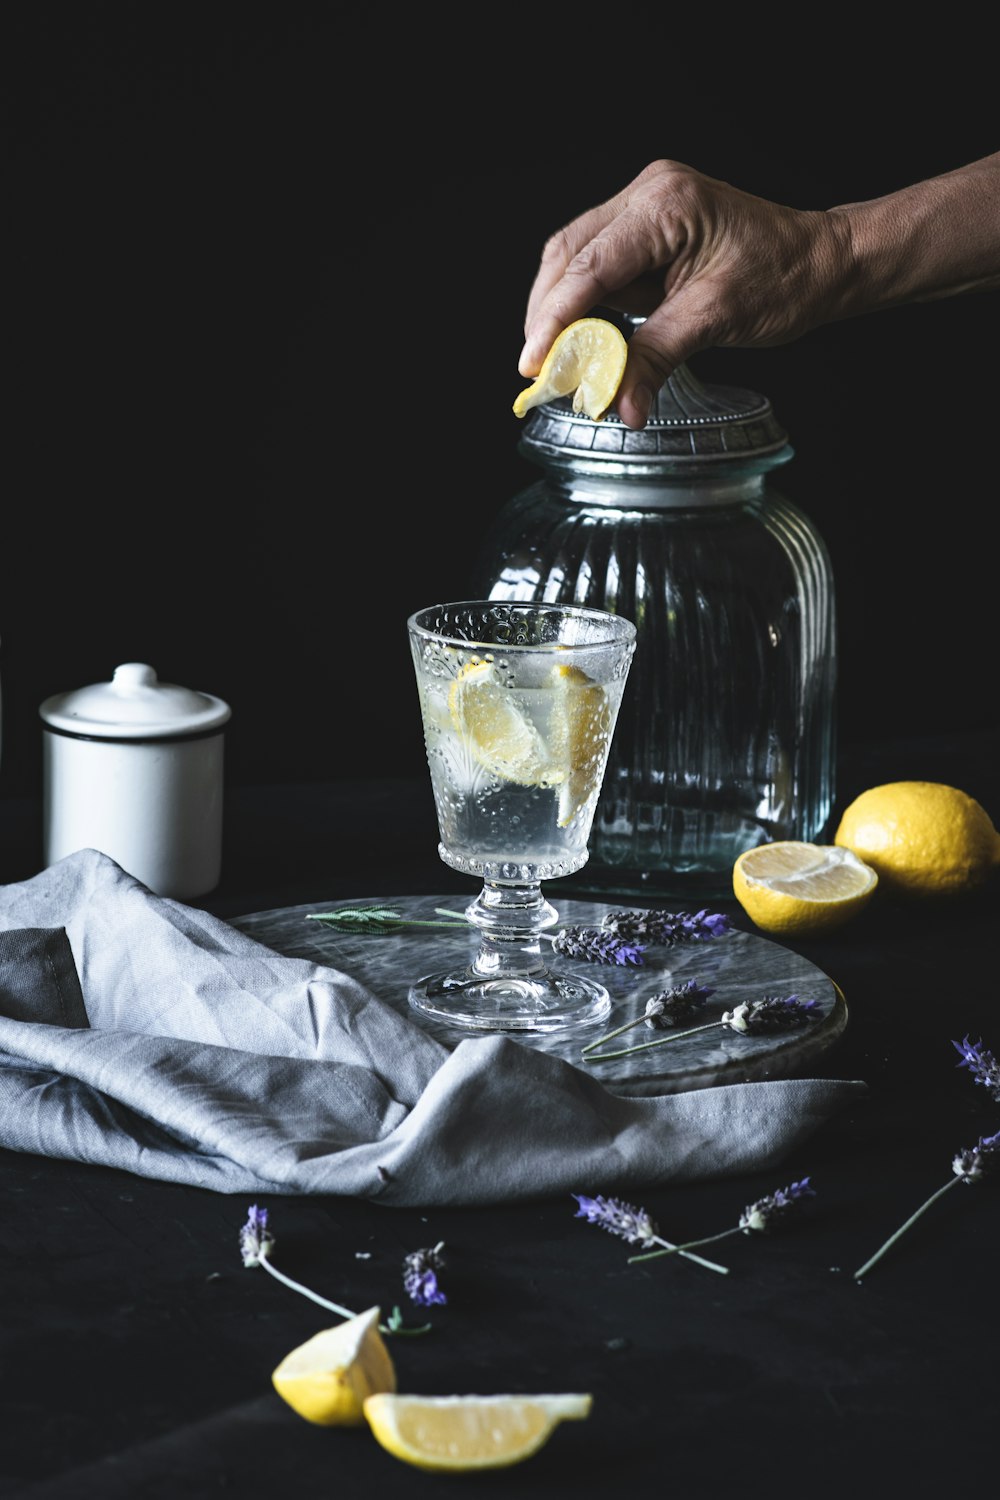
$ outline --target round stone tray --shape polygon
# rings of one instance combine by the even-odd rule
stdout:
[[[605,1023],[534,1036],[510,1033],[518,1043],[555,1055],[595,1076],[611,1093],[632,1097],[658,1095],[717,1085],[790,1076],[838,1039],[847,1024],[847,1008],[840,990],[822,971],[774,941],[735,930],[713,939],[646,949],[643,966],[601,966],[551,955],[550,967],[598,976],[612,995],[613,1010]],[[315,914],[344,907],[383,905],[409,919],[437,921],[436,907],[461,912],[468,902],[454,896],[364,899],[325,906],[313,903],[230,918],[232,925],[277,952],[349,973],[377,996],[451,1049],[467,1037],[491,1034],[449,1027],[426,1017],[408,1004],[409,985],[427,973],[474,957],[477,945],[474,929],[416,927],[371,935],[353,934],[312,919]],[[815,1019],[789,1030],[763,1035],[742,1035],[723,1025],[621,1058],[587,1063],[582,1046],[643,1013],[648,997],[692,979],[713,991],[693,1025],[712,1023],[741,1003],[769,995],[815,1001]],[[554,899],[562,925],[598,925],[608,911],[624,909],[621,902],[610,904]],[[653,1030],[640,1023],[608,1045],[606,1051],[672,1036],[670,1030]]]

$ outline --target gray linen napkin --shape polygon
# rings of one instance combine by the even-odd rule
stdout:
[[[753,1082],[640,1099],[618,1098],[574,1065],[501,1036],[467,1038],[450,1051],[341,970],[278,954],[216,917],[152,893],[99,851],[84,849],[25,882],[0,887],[0,1145],[8,1149],[120,1168],[141,1176],[228,1192],[351,1195],[401,1206],[493,1204],[567,1192],[618,1192],[659,1183],[736,1175],[776,1165],[834,1113],[866,1092],[861,1082],[808,1079]]]

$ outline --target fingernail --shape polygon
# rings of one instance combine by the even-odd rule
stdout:
[[[518,360],[518,369],[521,374],[529,375],[531,367],[530,356],[532,347],[529,341],[525,343]]]

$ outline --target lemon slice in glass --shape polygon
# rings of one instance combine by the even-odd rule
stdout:
[[[396,1391],[395,1369],[378,1327],[380,1310],[374,1307],[336,1326],[323,1330],[285,1356],[272,1373],[272,1382],[276,1391],[301,1416],[313,1423],[324,1426],[361,1426],[364,1421],[363,1402],[374,1393]]]
[[[564,396],[573,394],[573,412],[581,412],[597,422],[603,419],[615,398],[625,370],[627,354],[627,342],[620,330],[607,320],[591,317],[574,321],[559,333],[549,350],[533,383],[520,393],[513,404],[513,413],[521,419],[532,408]]]
[[[743,852],[733,864],[733,889],[737,900],[758,927],[772,933],[808,933],[826,931],[839,926],[857,914],[870,901],[878,884],[878,874],[849,849],[794,841],[785,841],[762,845]]]
[[[589,1416],[593,1398],[588,1394],[465,1396],[429,1396],[377,1394],[365,1401],[364,1414],[378,1443],[394,1456],[418,1468],[431,1471],[471,1471],[507,1467],[529,1458],[546,1443],[557,1425],[565,1420],[582,1420]]]
[[[554,700],[549,730],[549,746],[553,761],[562,768],[558,815],[558,825],[565,828],[600,789],[604,757],[611,725],[610,703],[605,689],[577,666],[557,664],[551,674],[554,690]]]
[[[537,728],[519,707],[496,673],[491,661],[473,661],[462,667],[449,691],[449,709],[453,726],[470,748],[476,761],[499,779],[527,786],[548,786],[562,779],[562,770],[554,762]]]

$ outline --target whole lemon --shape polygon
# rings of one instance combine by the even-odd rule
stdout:
[[[845,810],[833,839],[835,844],[849,849],[876,871],[884,887],[899,894],[920,896],[957,895],[983,885],[1000,864],[1000,835],[982,806],[968,794],[947,784],[924,781],[899,781],[876,786],[861,793]]]

